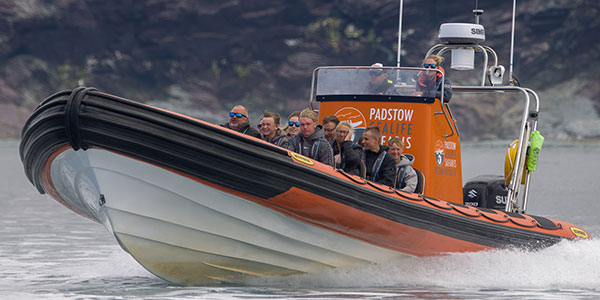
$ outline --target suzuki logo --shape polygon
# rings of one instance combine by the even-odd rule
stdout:
[[[476,190],[475,189],[471,189],[467,194],[467,196],[471,199],[472,199],[476,198],[478,194]]]

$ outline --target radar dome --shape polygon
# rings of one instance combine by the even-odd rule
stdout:
[[[441,42],[451,44],[476,44],[485,41],[485,31],[483,26],[479,24],[459,23],[445,23],[441,24],[438,37]]]

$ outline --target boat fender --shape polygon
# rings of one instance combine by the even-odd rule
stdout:
[[[528,153],[527,162],[527,169],[530,171],[536,171],[540,152],[544,141],[544,137],[540,133],[539,131],[535,130],[530,137],[530,148]]]
[[[80,149],[86,150],[90,147],[83,142],[80,132],[80,124],[79,120],[81,104],[84,98],[88,92],[93,92],[98,90],[94,88],[77,87],[73,90],[68,98],[67,102],[65,106],[65,132],[70,145],[76,151]]]
[[[516,138],[509,146],[506,152],[504,170],[504,176],[505,182],[507,186],[509,185],[513,175],[514,164],[517,152],[518,152],[519,142]],[[524,184],[525,182],[526,169],[524,168],[522,176],[521,184]],[[525,160],[527,161],[528,159],[526,156]]]

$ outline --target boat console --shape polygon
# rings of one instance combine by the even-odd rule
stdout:
[[[314,70],[311,105],[319,114],[320,121],[333,114],[341,121],[349,121],[356,131],[355,142],[366,128],[373,126],[379,127],[382,134],[382,144],[386,145],[391,138],[398,137],[404,142],[405,147],[404,151],[415,156],[414,167],[422,172],[428,183],[425,187],[424,194],[431,197],[462,204],[462,179],[459,135],[454,120],[447,104],[443,104],[443,100],[435,97],[437,86],[425,87],[416,84],[428,78],[443,77],[443,73],[437,69],[381,67],[321,67]],[[370,72],[385,73],[390,86],[384,93],[376,94],[369,91]],[[444,84],[442,79],[439,84]]]

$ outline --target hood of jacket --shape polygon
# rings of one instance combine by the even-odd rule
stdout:
[[[400,163],[399,161],[396,165],[397,169],[399,169],[402,167],[409,166],[413,165],[414,161],[414,156],[410,154],[402,154],[401,156]]]

